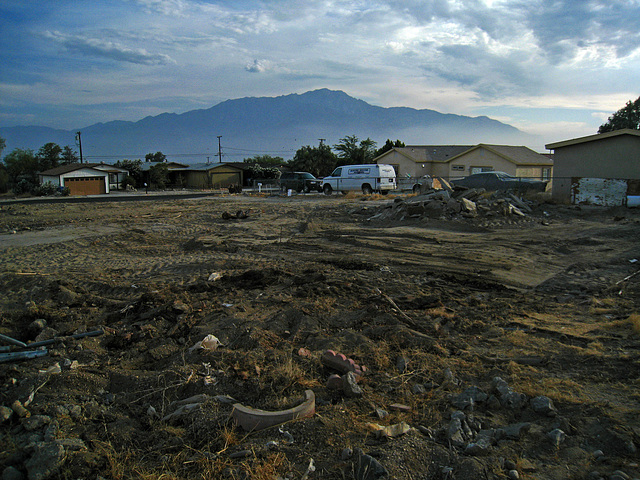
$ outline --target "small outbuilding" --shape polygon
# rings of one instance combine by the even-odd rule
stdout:
[[[626,204],[629,197],[636,197],[640,195],[640,130],[623,129],[609,132],[548,144],[546,148],[554,151],[554,176],[552,192],[552,198],[558,202],[585,203],[610,206]]]
[[[244,179],[244,169],[231,164],[223,163],[201,163],[199,164],[191,165],[184,171],[186,187],[191,188],[203,189],[222,188],[228,188],[229,186],[236,185],[242,186]]]
[[[68,187],[71,195],[93,195],[106,194],[110,192],[109,177],[109,172],[101,170],[87,164],[74,163],[72,164],[64,165],[39,173],[39,178],[41,185],[49,182],[58,187]]]

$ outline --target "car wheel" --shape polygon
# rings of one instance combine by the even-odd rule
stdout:
[[[366,195],[371,195],[372,193],[372,189],[370,185],[368,184],[364,184],[362,187],[362,193]]]
[[[308,185],[304,185],[303,190],[304,193],[310,193],[310,187]]]
[[[418,184],[417,184],[415,185],[414,185],[412,190],[414,191],[412,192],[416,194],[419,193],[420,189],[420,185]]]
[[[325,184],[323,188],[323,191],[325,195],[331,195],[332,193],[332,188],[329,184]]]

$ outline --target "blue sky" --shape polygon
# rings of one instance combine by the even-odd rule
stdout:
[[[224,100],[244,97],[277,96],[323,88],[345,91],[349,95],[383,107],[404,106],[472,116],[487,115],[540,137],[542,144],[595,133],[608,116],[640,95],[640,0],[356,0],[348,1],[314,0],[215,1],[191,0],[30,1],[4,0],[0,4],[0,126],[35,125],[72,129],[113,120],[138,120],[146,116],[210,107]]]

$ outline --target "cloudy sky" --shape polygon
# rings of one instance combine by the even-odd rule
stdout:
[[[324,88],[336,89],[380,107],[405,106],[473,116],[486,115],[542,137],[546,143],[595,133],[608,116],[640,95],[640,0],[260,0],[112,0],[101,2],[77,0],[38,1],[1,0],[0,11],[0,126],[37,125],[73,129],[111,120],[138,120],[148,115],[210,107],[226,99],[282,95]]]

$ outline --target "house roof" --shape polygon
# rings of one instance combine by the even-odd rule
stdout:
[[[395,152],[417,163],[428,162],[446,162],[451,158],[472,148],[472,145],[411,145],[403,147],[395,147],[376,158],[375,161],[377,162],[393,152]]]
[[[201,163],[187,166],[189,167],[185,170],[196,171],[206,171],[221,167],[222,166],[226,166],[238,169],[242,169],[239,166],[233,163],[208,163],[204,162],[206,163]]]
[[[545,148],[551,150],[577,144],[591,142],[622,135],[631,135],[640,137],[640,130],[630,129],[622,129],[609,132],[582,137],[572,139],[553,143],[545,145]]]
[[[143,171],[148,171],[152,167],[161,163],[167,166],[168,169],[172,171],[185,169],[184,170],[188,169],[188,165],[175,162],[142,162],[141,167]]]
[[[101,173],[108,173],[97,169],[93,167],[99,164],[75,163],[72,164],[63,165],[38,173],[41,175],[52,176],[56,176],[60,175],[74,171],[86,168],[90,169],[95,170]]]
[[[462,156],[472,151],[479,149],[485,149],[495,154],[516,165],[544,165],[553,166],[553,160],[546,156],[535,152],[527,147],[523,146],[497,145],[480,144],[449,159],[449,161]]]

